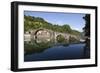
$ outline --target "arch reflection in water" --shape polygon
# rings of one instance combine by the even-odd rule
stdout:
[[[39,61],[52,60],[56,60],[71,59],[83,59],[90,58],[90,51],[86,49],[86,44],[84,43],[71,43],[64,41],[59,42],[59,40],[57,43],[57,39],[55,43],[55,40],[49,40],[41,38],[37,38],[34,40],[30,40],[32,41],[26,42],[24,44],[24,52],[25,50],[24,55],[24,60],[25,62],[32,61]]]

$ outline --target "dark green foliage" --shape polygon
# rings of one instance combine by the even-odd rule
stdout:
[[[85,20],[85,27],[83,29],[85,33],[85,37],[86,36],[90,37],[90,14],[86,14],[85,17],[82,18]]]
[[[77,35],[81,35],[82,33],[76,30],[72,30],[71,34]]]
[[[86,38],[85,42],[86,44],[86,48],[89,48],[90,50],[90,14],[86,14],[85,17],[82,18],[85,20],[85,27],[83,28]]]

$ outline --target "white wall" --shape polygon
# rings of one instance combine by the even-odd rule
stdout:
[[[11,29],[10,24],[10,16],[11,18],[10,11],[10,2],[14,0],[0,0],[0,73],[11,73],[10,68],[10,50],[11,52],[10,47],[10,27]],[[100,13],[100,7],[99,3],[100,5],[100,0],[20,0],[23,1],[30,1],[39,2],[54,3],[70,4],[87,5],[91,5],[98,6],[98,10],[99,12],[97,13]],[[58,73],[62,73],[60,72],[67,73],[65,72],[70,73],[89,73],[87,72],[92,73],[92,72],[94,73],[98,73],[100,72],[99,67],[100,69],[100,66],[96,67],[84,68],[82,68],[65,69],[56,70],[52,70],[38,71],[34,71],[37,73],[41,73],[39,72],[44,73],[48,73],[46,72],[51,73],[51,72],[53,73],[57,72]],[[99,49],[100,47],[99,45],[98,51],[100,51]],[[99,36],[97,37],[100,37],[100,33]],[[100,16],[100,14],[97,15]],[[100,19],[100,17],[97,18]],[[98,25],[99,27],[100,27],[100,25]],[[99,56],[100,54],[100,53],[98,54]],[[29,72],[32,73],[32,71]],[[98,24],[100,23],[99,21]],[[100,57],[99,60],[100,62]],[[19,0],[15,0],[17,1]],[[100,32],[100,28],[99,29]],[[99,38],[98,40],[100,40]]]

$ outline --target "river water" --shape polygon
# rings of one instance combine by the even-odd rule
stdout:
[[[76,59],[85,59],[90,58],[90,49],[89,51],[86,47],[85,49],[85,43],[79,43],[75,44],[63,45],[57,45],[50,47],[50,46],[45,49],[39,50],[41,51],[37,50],[36,51],[36,46],[35,49],[29,51],[29,53],[25,53],[24,56],[24,60],[25,62],[34,61],[40,61],[55,60],[63,60],[67,59],[65,60]],[[46,44],[45,46],[47,46]],[[43,48],[43,45],[42,46]]]

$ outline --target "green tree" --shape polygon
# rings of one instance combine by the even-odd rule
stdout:
[[[71,31],[71,29],[69,25],[66,24],[62,26],[62,30],[65,32],[66,32],[70,33]]]
[[[60,35],[59,35],[55,38],[57,38],[57,42],[61,43],[65,41],[65,40],[64,36]]]
[[[90,50],[90,14],[86,14],[85,17],[82,18],[85,20],[85,27],[83,28],[86,38],[85,43],[86,41],[86,48],[89,48]]]
[[[86,36],[90,37],[90,14],[86,14],[85,17],[82,18],[85,20],[85,27],[83,28],[85,35]]]

